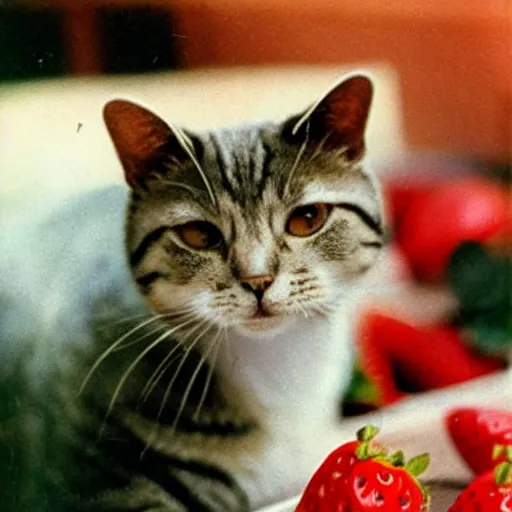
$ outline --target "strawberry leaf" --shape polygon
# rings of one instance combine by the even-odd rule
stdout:
[[[476,318],[470,319],[464,323],[469,332],[472,344],[479,350],[485,354],[494,355],[504,355],[512,346],[512,307],[510,311],[497,310],[491,314],[483,314]]]
[[[407,462],[405,466],[409,473],[416,477],[423,473],[426,470],[430,463],[430,454],[426,453],[414,457]]]
[[[512,261],[504,257],[494,256],[481,244],[474,242],[464,242],[453,253],[448,266],[448,282],[459,301],[460,307],[457,323],[466,329],[472,345],[484,354],[502,356],[507,353],[512,345],[512,295],[510,291],[512,287]]]
[[[464,242],[456,249],[452,255],[447,268],[448,282],[459,300],[462,312],[475,314],[492,311],[496,308],[502,309],[505,304],[510,303],[510,274],[512,267],[507,259],[494,257],[486,250],[482,244],[475,242]]]
[[[355,451],[355,454],[358,460],[365,460],[369,458],[370,457],[369,450],[369,444],[365,442],[362,442],[362,443],[358,445]]]
[[[495,445],[493,448],[492,455],[492,459],[494,460],[500,457],[505,451],[505,446],[503,445]]]
[[[344,396],[344,401],[347,403],[357,403],[377,405],[379,404],[379,393],[376,387],[361,369],[359,366],[355,366],[349,386]]]
[[[402,451],[398,451],[389,456],[389,461],[393,466],[398,467],[403,467],[405,464],[405,459],[404,454]]]
[[[369,442],[378,434],[379,430],[378,428],[372,425],[368,425],[360,429],[357,433],[357,439],[362,443],[367,443]]]
[[[499,486],[507,485],[512,484],[512,465],[509,461],[504,461],[496,466],[494,471],[495,483]]]

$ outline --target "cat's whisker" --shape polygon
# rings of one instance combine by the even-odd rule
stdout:
[[[180,341],[177,340],[177,344],[166,356],[155,371],[142,391],[140,400],[139,401],[139,405],[141,400],[144,402],[149,398],[149,396],[160,380],[165,374],[176,359],[180,354],[178,353],[174,359],[171,355],[175,354],[178,349],[182,349],[190,336],[207,322],[203,321],[196,324],[185,333]]]
[[[306,318],[309,318],[309,316],[306,309],[298,302],[296,302],[293,304],[296,310],[300,313]]]
[[[174,358],[171,357],[183,346],[187,339],[201,324],[201,323],[188,330],[181,342],[177,341],[177,343],[163,359],[155,370],[143,389],[141,393],[141,397],[138,404],[146,402],[152,392],[160,380],[179,355],[179,354]]]
[[[85,377],[78,391],[78,395],[81,395],[90,379],[97,369],[102,363],[123,341],[127,339],[133,334],[139,330],[156,321],[164,317],[163,314],[153,316],[147,320],[141,323],[126,333],[113,343],[98,357]]]
[[[194,304],[192,299],[190,299],[181,304],[181,307],[175,307],[170,310],[162,312],[163,318],[167,320],[173,319],[187,314],[194,313],[195,309]]]
[[[119,381],[118,385],[115,389],[107,409],[106,418],[110,415],[126,381],[134,369],[142,360],[147,354],[162,342],[169,336],[194,320],[188,320],[188,321],[173,327],[167,330],[160,336],[146,347],[129,366]]]
[[[295,159],[288,175],[287,180],[285,184],[283,196],[287,195],[289,191],[290,183],[291,183],[296,170],[301,160],[309,142],[309,133],[310,125],[309,120],[306,120],[306,134],[304,142],[300,146]],[[301,119],[294,128],[294,133],[302,123],[304,119]]]
[[[146,384],[143,389],[136,408],[140,408],[141,403],[145,403],[161,379],[165,374],[173,363],[179,358],[179,353],[177,353],[182,347],[182,343],[177,343],[175,347],[171,350],[169,352],[155,370]]]
[[[115,321],[111,322],[111,325],[118,325],[129,322],[130,321],[141,318],[148,318],[154,316],[154,314],[152,313],[140,313],[142,314],[131,315],[121,318]]]
[[[172,390],[172,388],[188,356],[192,351],[194,347],[211,326],[207,320],[203,320],[199,325],[202,326],[207,324],[205,329],[192,341],[184,352],[182,359],[166,389],[155,421],[155,426],[152,433],[148,437],[145,447],[141,454],[141,459],[144,457],[145,453],[149,448],[157,437],[159,424],[161,416],[166,405]]]
[[[168,328],[168,326],[164,324],[159,326],[138,338],[134,340],[116,347],[112,352],[117,352],[128,348],[139,343],[145,339],[156,333],[164,330]]]
[[[183,149],[187,154],[193,163],[200,175],[202,180],[204,183],[208,193],[213,205],[217,207],[217,201],[211,184],[204,170],[197,159],[194,150],[193,143],[184,131],[174,125],[170,124],[170,126],[178,142]]]
[[[160,181],[166,185],[173,187],[181,188],[187,190],[187,191],[192,193],[193,196],[197,195],[198,191],[198,189],[184,183],[174,181],[163,178],[165,177],[160,177]]]
[[[209,366],[209,369],[201,396],[193,416],[193,421],[198,422],[200,417],[201,412],[210,386],[213,375],[216,362],[219,352],[220,347],[223,342],[227,337],[227,328],[221,327],[215,342],[216,346],[214,354],[212,355],[211,362]]]
[[[211,327],[210,321],[205,320],[198,325],[202,326],[206,324],[206,328],[201,331],[188,346],[183,355],[183,357],[166,389],[157,417],[157,424],[165,407],[175,382],[188,356],[192,351],[194,347],[199,341],[202,337]]]
[[[335,308],[327,304],[317,303],[318,304],[313,304],[311,307],[315,312],[323,316],[328,316],[334,312]]]
[[[198,376],[201,369],[206,362],[210,353],[217,345],[219,338],[218,334],[213,341],[211,341],[209,345],[202,355],[196,367],[184,392],[178,409],[174,420],[172,426],[172,430],[175,430],[178,424],[189,397],[194,384]]]

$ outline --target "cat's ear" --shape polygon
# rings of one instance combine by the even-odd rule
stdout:
[[[349,77],[338,83],[331,89],[315,104],[302,115],[291,119],[285,125],[285,132],[290,140],[296,143],[321,144],[325,150],[345,150],[345,156],[350,159],[358,159],[364,154],[365,144],[365,131],[373,96],[373,86],[371,80],[366,76],[357,74]]]
[[[187,158],[186,152],[179,143],[173,130],[161,119],[155,114],[143,107],[131,102],[123,100],[113,100],[106,104],[103,111],[104,120],[124,169],[126,182],[132,187],[139,186],[151,172],[157,171],[164,161],[171,156],[175,159]]]

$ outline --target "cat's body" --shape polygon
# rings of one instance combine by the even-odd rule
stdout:
[[[13,226],[21,238],[15,244],[6,230],[2,244],[11,248],[3,258],[0,324],[1,384],[9,400],[5,413],[6,433],[0,447],[10,453],[11,465],[3,467],[14,510],[218,511],[244,511],[296,493],[327,451],[344,440],[340,425],[341,401],[352,370],[352,354],[346,314],[350,293],[377,257],[382,243],[380,204],[376,183],[362,162],[364,128],[371,98],[369,80],[356,76],[339,85],[306,115],[280,124],[260,125],[189,137],[169,127],[146,110],[126,102],[111,102],[104,116],[133,191],[130,198],[124,257],[122,223],[126,193],[120,190],[97,191],[26,230]],[[23,263],[19,256],[23,250],[32,253]]]

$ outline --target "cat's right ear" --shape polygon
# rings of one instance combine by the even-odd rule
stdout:
[[[141,185],[146,177],[151,173],[157,171],[165,160],[170,154],[175,158],[187,157],[185,152],[178,142],[172,129],[160,118],[155,114],[143,107],[131,102],[123,100],[113,100],[106,104],[103,111],[104,120],[124,170],[126,180],[129,186],[133,188]]]
[[[346,157],[352,160],[357,160],[364,154],[365,146],[365,132],[373,95],[373,86],[371,81],[366,75],[354,74],[345,78],[333,87],[315,104],[303,114],[290,119],[284,125],[283,135],[287,141],[296,144],[306,143],[311,145],[320,146],[326,151],[343,150]]]

